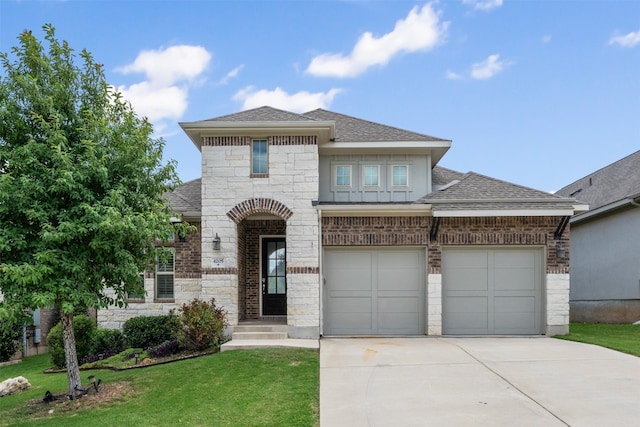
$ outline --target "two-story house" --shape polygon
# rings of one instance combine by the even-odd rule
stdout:
[[[178,188],[168,197],[182,220],[195,224],[199,231],[173,243],[174,257],[145,275],[146,297],[131,301],[126,309],[100,310],[98,317],[102,327],[117,327],[134,315],[163,313],[195,298],[213,298],[228,311],[231,330],[248,320],[279,320],[286,323],[290,338],[317,338],[323,335],[562,334],[569,331],[569,219],[576,211],[575,200],[493,179],[473,172],[461,173],[436,166],[452,145],[449,141],[320,109],[301,114],[263,107],[212,119],[180,124],[202,155],[202,177]]]

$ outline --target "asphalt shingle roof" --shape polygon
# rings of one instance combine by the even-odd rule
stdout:
[[[271,121],[276,122],[282,122],[293,121],[297,122],[302,121],[313,121],[314,119],[298,114],[282,110],[267,106],[263,106],[258,108],[247,110],[241,112],[208,119],[207,121],[243,122],[267,122]]]
[[[334,121],[336,128],[336,141],[341,142],[363,142],[386,141],[448,141],[448,140],[409,131],[337,113],[321,109],[317,109],[303,114],[306,117],[324,121]]]
[[[637,151],[566,186],[556,192],[557,195],[568,197],[573,197],[582,202],[589,204],[589,209],[593,210],[611,203],[622,200],[630,196],[634,196],[640,193],[640,151]]]
[[[173,191],[166,194],[166,197],[176,213],[187,216],[197,216],[201,215],[201,178],[186,182],[177,187]]]
[[[431,203],[434,209],[447,210],[462,209],[466,210],[519,209],[547,209],[551,208],[568,209],[573,207],[574,200],[489,177],[473,172],[462,174],[449,170],[444,170],[433,174],[441,177],[454,178],[450,182],[439,189],[423,197],[419,202],[424,203]]]

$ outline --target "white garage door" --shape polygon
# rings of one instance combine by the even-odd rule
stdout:
[[[541,320],[542,316],[542,249],[509,248],[508,249],[444,249],[442,253],[443,327],[443,334],[481,335],[486,334],[542,334]]]
[[[425,249],[389,249],[353,248],[345,249],[331,248],[324,251],[324,335],[424,335],[425,327]]]

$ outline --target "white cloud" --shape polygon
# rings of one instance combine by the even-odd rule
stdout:
[[[493,54],[486,59],[480,62],[473,64],[471,71],[471,76],[473,79],[482,80],[490,79],[498,73],[502,71],[506,66],[510,65],[509,61],[501,60],[499,54]]]
[[[117,88],[122,94],[125,99],[129,100],[138,114],[146,116],[153,123],[159,120],[168,119],[177,119],[183,114],[187,107],[187,100],[188,90],[186,87],[172,86],[156,86],[149,82],[142,82],[128,87],[122,86]]]
[[[449,70],[448,70],[445,75],[446,78],[450,80],[458,80],[463,79],[463,77],[462,75]]]
[[[164,119],[176,119],[182,116],[188,105],[188,96],[189,88],[197,82],[207,68],[211,55],[207,50],[200,46],[176,45],[165,49],[141,51],[133,63],[120,67],[116,71],[124,74],[139,73],[144,74],[146,80],[127,86],[120,86],[116,89],[123,94],[124,98],[130,101],[137,114],[147,117],[158,128],[165,128]]]
[[[490,10],[499,7],[503,6],[503,0],[463,0],[464,4],[470,5],[476,10]]]
[[[230,79],[235,78],[239,75],[240,71],[244,68],[244,64],[241,64],[230,71],[221,79],[216,83],[219,85],[226,85],[229,81]]]
[[[640,30],[633,32],[631,32],[623,36],[614,36],[609,40],[609,44],[617,44],[623,47],[634,47],[640,43]]]
[[[256,90],[253,86],[249,86],[235,93],[233,99],[243,103],[243,110],[260,107],[266,105],[294,112],[303,112],[312,110],[318,108],[328,108],[337,94],[341,92],[341,89],[333,88],[326,93],[320,92],[316,93],[312,93],[305,91],[301,91],[290,95],[279,87],[273,90]]]
[[[140,52],[133,63],[120,68],[118,71],[124,74],[135,73],[144,73],[149,80],[157,84],[170,85],[178,81],[187,80],[191,80],[200,75],[206,68],[211,58],[211,54],[207,50],[200,46],[179,45],[169,47],[163,50],[152,50]]]
[[[544,35],[542,39],[542,43],[547,44],[551,42],[552,38],[552,36],[550,35]]]
[[[366,71],[373,66],[386,64],[396,55],[403,52],[413,52],[431,49],[438,45],[443,39],[449,23],[439,21],[440,14],[432,9],[431,4],[426,4],[421,9],[417,6],[412,9],[404,20],[397,20],[394,30],[377,38],[370,32],[365,32],[359,39],[349,54],[345,56],[341,53],[325,53],[312,58],[306,72],[315,76],[336,77],[340,78],[349,77],[354,77]]]

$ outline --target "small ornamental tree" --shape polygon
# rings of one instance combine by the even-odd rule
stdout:
[[[164,195],[178,184],[174,162],[162,163],[163,140],[152,138],[152,126],[146,119],[137,116],[130,105],[106,81],[102,66],[85,49],[77,56],[67,42],[57,40],[52,25],[44,25],[46,48],[29,30],[20,34],[18,46],[0,54],[0,236],[0,287],[6,308],[0,309],[5,317],[29,308],[57,306],[60,310],[69,392],[72,398],[81,384],[75,345],[73,318],[75,308],[123,306],[126,293],[141,293],[139,273],[153,262],[155,241],[166,240],[173,233],[187,230],[175,230],[171,223],[171,212]]]

